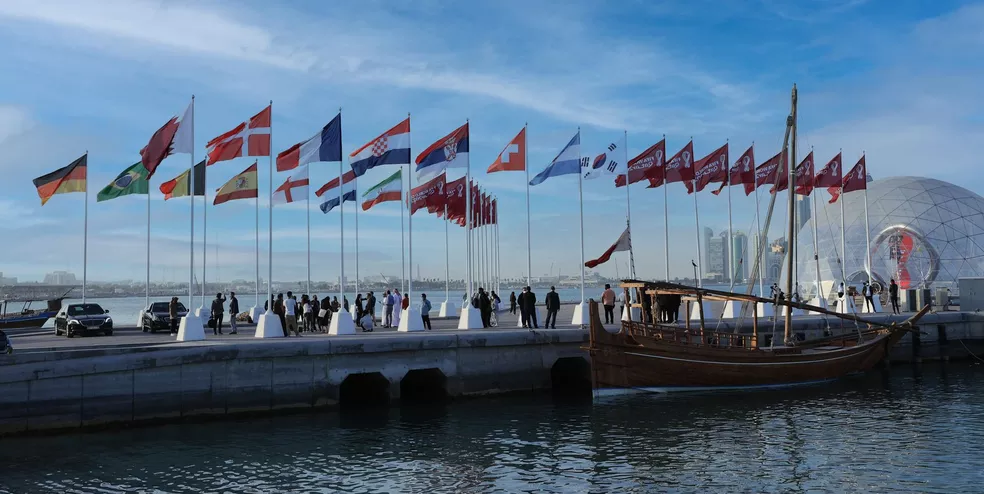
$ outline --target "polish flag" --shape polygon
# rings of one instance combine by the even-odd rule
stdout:
[[[271,128],[271,106],[267,106],[260,112],[231,130],[213,139],[207,143],[208,165],[210,166],[218,162],[246,156],[268,156],[271,152],[270,140]]]
[[[514,137],[500,154],[492,165],[487,169],[487,173],[503,171],[524,171],[526,168],[526,127],[524,127],[515,138]]]
[[[271,202],[272,205],[278,205],[296,202],[302,199],[307,199],[309,194],[309,182],[308,167],[304,166],[296,173],[288,177],[286,181],[274,192]]]
[[[589,268],[593,268],[610,260],[611,256],[616,252],[631,250],[630,230],[626,228],[615,243],[604,252],[599,258],[585,262],[585,267]]]

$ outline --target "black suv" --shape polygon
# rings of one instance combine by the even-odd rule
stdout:
[[[170,330],[169,302],[153,302],[143,311],[142,328],[143,332],[155,332],[158,330]],[[177,313],[178,318],[185,317],[188,311],[183,304],[178,302]]]
[[[64,305],[54,318],[55,335],[60,336],[63,332],[70,338],[76,335],[84,335],[88,333],[102,333],[108,336],[113,334],[113,322],[107,311],[97,304],[91,303]]]

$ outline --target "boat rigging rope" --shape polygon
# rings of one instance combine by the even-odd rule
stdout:
[[[968,353],[969,355],[973,357],[977,360],[983,363],[984,363],[984,359],[981,358],[974,354],[964,343],[962,339],[958,339],[957,341],[959,341],[963,347]]]

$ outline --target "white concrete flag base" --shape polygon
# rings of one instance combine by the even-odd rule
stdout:
[[[283,329],[279,317],[270,311],[266,311],[258,316],[254,337],[259,338],[280,338],[284,337]]]
[[[819,307],[825,309],[829,308],[825,297],[816,297],[807,302],[811,306]],[[821,315],[822,313],[814,311],[810,311],[809,314],[812,315]]]
[[[758,316],[761,317],[770,317],[774,316],[774,308],[773,304],[769,303],[760,303],[757,308]]]
[[[195,316],[201,319],[208,320],[210,317],[210,309],[207,309],[202,306],[202,307],[197,308],[195,311]]]
[[[450,301],[446,301],[441,303],[439,313],[439,317],[454,317],[457,313],[457,307],[454,302]]]
[[[143,329],[144,323],[144,316],[145,312],[144,311],[140,311],[137,316],[137,320],[136,325],[137,328]]]
[[[419,310],[411,306],[406,309],[401,316],[400,322],[397,331],[402,332],[411,332],[424,331],[424,328]]]
[[[741,317],[742,305],[741,301],[730,300],[726,301],[723,310],[723,314],[722,318],[727,319],[733,319]],[[749,313],[750,316],[750,310]]]
[[[358,315],[356,312],[352,312],[351,314],[354,325],[358,323]]]
[[[847,296],[838,299],[837,312],[843,314],[857,314],[857,309],[854,303],[853,297]]]
[[[724,309],[725,301],[720,301],[702,300],[704,320],[718,319]],[[690,320],[700,320],[700,304],[694,301],[691,305],[691,309]]]
[[[481,315],[478,309],[469,304],[462,308],[459,320],[458,327],[459,330],[483,329],[483,324],[481,319]]]
[[[637,307],[632,307],[626,306],[622,312],[621,321],[629,321],[629,314],[631,314],[631,320],[637,322],[641,321],[641,309]]]
[[[206,339],[202,321],[199,317],[192,315],[188,315],[180,319],[177,337],[176,338],[177,341],[202,341]]]
[[[867,313],[879,313],[883,311],[880,301],[880,296],[873,296],[873,306],[874,310],[869,309],[867,302],[865,301],[862,302],[862,311],[860,312]]]
[[[255,324],[257,324],[262,311],[261,307],[257,306],[254,306],[249,309],[249,316],[251,321]]]
[[[352,335],[356,334],[354,321],[350,313],[343,308],[340,308],[339,312],[335,313],[332,318],[329,328],[329,335]]]
[[[587,303],[582,300],[579,304],[575,305],[572,320],[572,325],[579,326],[583,325],[586,326],[590,324],[589,315],[589,311]]]
[[[538,307],[535,307],[535,310],[537,325],[540,326],[544,324],[544,320],[540,311]],[[516,327],[521,328],[523,327],[522,316],[521,312],[517,307],[517,320]]]

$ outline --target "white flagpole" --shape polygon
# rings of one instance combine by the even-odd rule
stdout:
[[[479,211],[476,234],[477,238],[478,270],[478,286],[486,285],[485,272],[485,246],[484,209],[485,207],[484,194],[480,188],[479,193]]]
[[[736,268],[734,264],[733,226],[732,219],[732,185],[730,181],[731,175],[729,165],[726,161],[725,165],[727,174],[726,179],[728,194],[728,254],[729,258],[726,264],[730,272],[730,284],[733,289],[735,280],[735,274]]]
[[[202,258],[203,266],[203,277],[201,281],[201,303],[200,310],[204,309],[204,305],[206,298],[205,281],[206,283],[206,265],[207,243],[207,193],[203,198],[203,254]],[[203,181],[203,190],[207,190],[207,176]],[[192,190],[191,199],[193,203],[195,199],[194,190]],[[194,174],[194,164],[193,164],[191,173]]]
[[[272,314],[273,309],[272,294],[272,270],[273,248],[272,238],[273,222],[273,210],[272,206],[273,186],[273,171],[274,165],[273,161],[272,120],[272,100],[270,100],[271,113],[270,150],[268,173],[269,178],[268,187],[269,196],[268,205],[268,267],[267,294],[266,299],[268,302],[268,313]]]
[[[467,297],[466,304],[470,305],[472,297],[472,250],[471,233],[473,221],[472,214],[471,194],[472,190],[470,176],[470,152],[466,162],[466,221],[467,227],[466,244],[466,275]],[[467,306],[462,308],[463,314]],[[466,123],[470,122],[466,119]]]
[[[662,185],[664,192],[664,229],[665,251],[665,281],[669,282],[670,274],[669,251],[669,234],[668,211],[668,190],[665,165],[665,158],[663,158],[664,163],[663,172],[663,181]],[[664,143],[664,150],[665,148],[665,133],[662,138]]]
[[[816,272],[816,287],[818,300],[816,305],[826,309],[825,297],[824,299],[821,286],[821,276],[819,258],[818,235],[818,226],[817,224],[818,214],[816,198],[816,189],[811,190],[812,206],[812,216],[814,240],[814,247],[815,251],[814,256]],[[813,179],[815,183],[815,174]]]
[[[626,191],[627,226],[631,230],[631,214],[630,187],[628,163],[627,129],[624,133],[624,138],[623,142],[624,146],[624,160],[626,183],[625,185]],[[635,278],[634,254],[630,243],[629,255],[630,265],[630,277]]]
[[[359,225],[358,221],[359,213],[358,213],[361,208],[358,198],[358,185],[357,187],[358,177],[355,177],[353,186],[356,191],[355,227],[355,292],[357,296],[360,292],[359,283]]]
[[[406,235],[404,225],[404,211],[406,208],[406,197],[404,193],[405,188],[404,183],[406,180],[406,169],[407,165],[401,165],[401,211],[400,209],[401,217],[401,290],[405,291],[406,271],[406,256],[405,241]]]
[[[412,288],[412,242],[412,215],[408,212],[408,224],[409,236],[407,240],[407,247],[409,251],[409,266],[410,270],[406,272],[406,265],[404,268],[404,274],[407,280],[407,289],[403,291],[406,296]],[[401,232],[403,227],[402,214],[403,216],[403,209],[409,207],[410,194],[412,178],[412,173],[408,175],[401,172],[401,179],[405,176],[407,177],[405,185],[401,180]],[[402,195],[405,189],[407,195]],[[408,121],[410,118],[410,114],[408,111]],[[403,170],[410,166],[409,163]],[[402,300],[396,302],[402,304]],[[401,286],[403,284],[401,280]],[[409,141],[409,133],[408,138]]]
[[[530,202],[530,185],[528,151],[528,133],[524,132],[526,141],[524,144],[525,157],[524,158],[524,165],[526,176],[526,198],[527,220],[527,285],[532,286],[531,279],[532,274],[531,263],[531,225]],[[524,125],[524,130],[528,129],[528,123]]]
[[[584,240],[583,217],[583,173],[579,170],[578,174],[579,196],[579,204],[580,218],[579,222],[580,234],[580,270],[581,276],[580,284],[581,298],[580,302],[584,305],[585,299],[585,291]],[[580,128],[578,127],[579,144],[578,147],[578,161],[579,167],[581,162],[580,139]],[[582,320],[588,315],[582,314]]]
[[[307,244],[307,280],[306,291],[309,296],[311,295],[311,259],[310,236],[311,229],[310,216],[310,197],[311,193],[310,189],[311,179],[310,181],[311,171],[309,166],[308,173],[308,180],[309,184],[307,188],[306,201]]]
[[[867,186],[867,178],[866,167],[865,165],[863,181],[865,181],[864,194],[865,229],[866,237],[866,257],[868,281],[869,285],[873,282],[872,274],[870,240],[870,233],[868,209]],[[862,151],[862,157],[864,157],[864,153]]]
[[[501,258],[500,251],[501,247],[499,233],[498,214],[496,210],[495,236],[496,238],[496,273],[497,293],[501,293]]]
[[[343,302],[344,300],[345,267],[344,256],[344,191],[343,178],[342,163],[340,160],[339,165],[339,191],[338,189],[340,201],[339,206],[340,230],[340,263],[339,286],[339,300]]]
[[[195,177],[194,168],[195,164],[194,157],[194,146],[192,145],[190,156],[191,162],[189,183],[190,201],[190,266],[189,289],[189,303],[188,307],[189,315],[192,307],[194,306],[194,297],[193,293],[194,283],[194,226],[194,207]],[[195,97],[193,94],[191,103],[192,109],[192,121],[194,121],[194,107]],[[195,137],[192,134],[192,142]]]
[[[447,205],[445,200],[444,210],[445,242],[446,265],[446,269],[445,273],[446,277],[446,296],[445,303],[449,302],[449,251],[448,228],[448,222],[449,224]]]
[[[259,203],[258,199],[259,195],[258,192],[255,201],[255,277],[255,294],[256,300],[255,305],[257,308],[257,315],[259,310],[260,277],[259,264]],[[251,317],[255,315],[252,312]],[[254,321],[254,323],[258,323],[258,321]]]
[[[845,200],[843,186],[843,176],[841,180],[840,194],[837,200],[840,202],[841,238],[842,249],[841,254],[842,282],[845,283],[845,290],[846,288],[846,250],[845,227],[845,221],[844,202]]]
[[[765,297],[764,286],[764,276],[765,272],[764,265],[764,250],[766,242],[765,233],[761,230],[758,185],[754,183],[756,211],[756,227],[758,234],[756,237],[756,262],[751,265],[757,266],[758,272],[754,274],[758,277],[760,291],[759,296]],[[757,176],[753,179],[757,182]],[[752,144],[754,148],[754,141]]]
[[[703,285],[701,281],[703,273],[702,269],[701,248],[701,241],[700,243],[701,231],[699,221],[698,200],[697,202],[696,177],[692,182],[694,190],[693,194],[695,210],[695,219],[697,236],[697,265],[698,271],[695,286],[699,287]]]
[[[150,194],[149,177],[147,183],[148,188],[147,197],[147,242],[146,277],[145,306],[149,308],[150,276],[150,256],[151,250],[150,241],[151,217],[150,206],[151,208]]]
[[[82,295],[82,302],[85,303],[86,299],[87,277],[87,243],[88,195],[88,152],[86,149],[85,158],[86,165],[85,170],[86,180],[84,200],[84,231],[83,254],[83,272]]]

